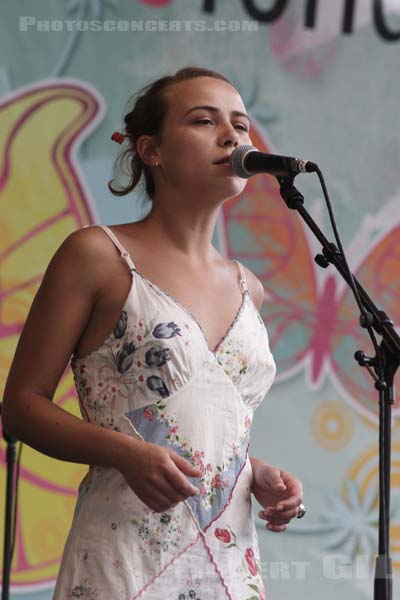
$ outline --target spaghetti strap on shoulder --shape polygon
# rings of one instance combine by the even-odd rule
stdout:
[[[237,264],[239,272],[240,279],[239,280],[239,284],[242,294],[243,294],[248,291],[247,282],[245,273],[244,268],[242,264],[236,260],[234,262]]]
[[[135,266],[129,254],[119,240],[112,230],[108,226],[98,225],[104,231],[114,244],[120,252],[121,256],[127,263],[130,270],[136,269]]]

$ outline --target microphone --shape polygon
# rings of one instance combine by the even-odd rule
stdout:
[[[258,173],[267,173],[279,177],[286,177],[290,175],[296,175],[299,173],[307,173],[314,172],[319,168],[316,164],[310,161],[291,157],[269,154],[260,152],[256,147],[248,145],[243,145],[235,149],[230,156],[231,167],[235,174],[242,178],[246,179]]]

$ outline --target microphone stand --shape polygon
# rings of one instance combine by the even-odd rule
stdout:
[[[16,449],[17,439],[13,436],[7,433],[3,427],[3,437],[7,445],[6,450],[7,473],[6,484],[6,500],[5,515],[4,536],[3,559],[2,595],[2,600],[9,600],[9,594],[10,576],[12,557],[12,538],[13,508],[13,501]]]
[[[379,393],[379,551],[375,563],[374,588],[374,600],[392,600],[392,566],[389,552],[390,502],[391,431],[392,406],[394,402],[394,376],[400,364],[400,338],[386,313],[378,309],[359,282],[349,271],[342,254],[334,244],[329,242],[303,205],[304,197],[293,184],[294,176],[277,177],[280,187],[280,193],[288,208],[296,210],[321,244],[323,252],[315,257],[315,262],[324,269],[332,263],[351,288],[356,287],[362,305],[366,310],[360,316],[360,327],[371,328],[382,338],[374,357],[368,357],[360,350],[355,353],[354,357],[360,366],[366,368],[374,380],[376,389]]]

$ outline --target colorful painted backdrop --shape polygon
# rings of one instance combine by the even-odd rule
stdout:
[[[138,205],[138,194],[119,200],[109,194],[106,186],[118,148],[110,142],[111,132],[118,128],[129,95],[154,78],[191,63],[214,68],[229,77],[239,90],[252,118],[252,141],[262,151],[305,157],[318,163],[324,173],[351,267],[371,294],[400,327],[400,145],[397,126],[400,86],[398,82],[398,46],[400,42],[400,0],[346,0],[335,2],[328,0],[39,0],[0,5],[0,385],[2,390],[18,337],[47,263],[62,240],[74,229],[96,222],[112,224],[140,218],[147,206]],[[256,416],[253,432],[253,454],[294,472],[303,479],[308,515],[282,535],[270,534],[258,522],[263,576],[269,598],[334,599],[339,595],[357,600],[372,598],[372,559],[377,547],[377,400],[365,375],[352,359],[355,349],[371,350],[368,340],[356,327],[357,315],[353,299],[333,269],[319,270],[312,257],[319,249],[296,215],[282,203],[275,180],[268,175],[251,178],[243,194],[225,205],[217,228],[216,243],[225,254],[239,259],[257,273],[265,285],[265,301],[262,311],[278,366],[278,379]],[[60,463],[23,447],[16,542],[12,574],[13,597],[40,600],[50,599],[62,549],[72,516],[77,485],[87,469],[83,466]],[[396,407],[393,429],[392,500],[392,550],[396,596],[400,588],[400,433]],[[296,180],[311,213],[332,238],[318,180],[310,174]],[[78,413],[71,372],[65,371],[55,401],[67,410]],[[3,507],[5,481],[4,446],[0,445],[0,491]]]

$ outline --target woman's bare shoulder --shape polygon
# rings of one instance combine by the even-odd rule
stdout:
[[[98,256],[105,257],[110,254],[110,247],[112,250],[112,244],[109,240],[107,244],[107,236],[100,226],[93,225],[91,226],[86,226],[74,231],[67,236],[57,251],[69,258],[70,254],[72,258],[75,255],[82,259],[89,260]]]
[[[118,256],[114,245],[101,228],[97,226],[89,226],[77,230],[68,235],[56,252],[50,262],[48,270],[53,271],[61,271],[64,275],[70,272],[73,277],[79,279],[87,279],[89,282],[95,280],[101,280],[109,275],[110,271],[115,267],[115,262]]]

